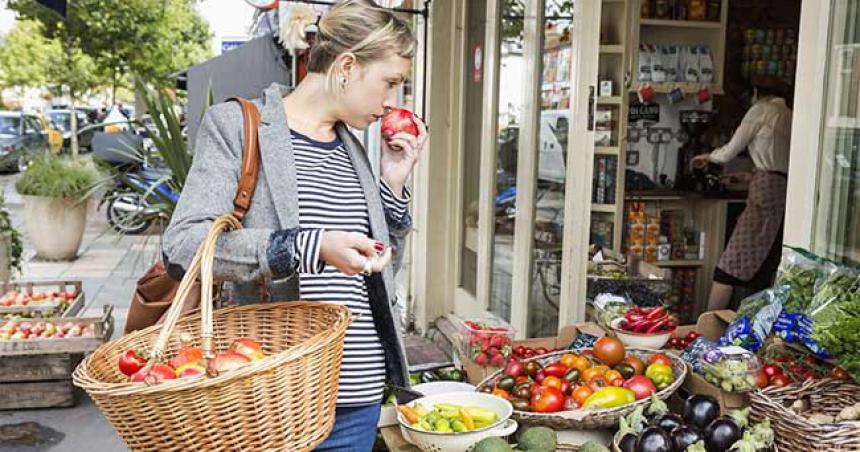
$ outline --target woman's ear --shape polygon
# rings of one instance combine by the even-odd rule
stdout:
[[[339,74],[344,77],[348,80],[352,78],[358,69],[357,67],[358,65],[357,60],[354,54],[349,52],[345,52],[338,56],[335,62],[339,70]]]

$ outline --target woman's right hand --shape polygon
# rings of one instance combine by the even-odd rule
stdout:
[[[321,234],[320,253],[320,259],[336,268],[343,273],[350,276],[363,272],[369,259],[370,269],[373,272],[381,272],[391,259],[392,255],[392,248],[385,249],[384,244],[357,233],[338,231],[326,231]]]

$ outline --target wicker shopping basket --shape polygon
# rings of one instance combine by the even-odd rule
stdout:
[[[770,387],[751,393],[752,417],[757,423],[769,418],[776,436],[776,441],[781,451],[796,452],[819,451],[860,451],[860,425],[856,422],[846,422],[834,424],[817,424],[808,420],[806,416],[815,413],[836,415],[844,408],[860,401],[860,386],[846,380],[836,380],[828,378],[797,383],[782,387]],[[801,415],[793,412],[790,408],[796,400],[806,400],[809,404],[809,411]]]
[[[332,304],[296,302],[279,302],[230,307],[213,312],[212,299],[214,249],[219,236],[223,231],[242,227],[234,217],[226,216],[216,220],[182,281],[164,324],[138,331],[102,346],[80,364],[74,372],[74,383],[88,393],[128,446],[134,451],[260,451],[294,451],[311,450],[325,439],[333,426],[344,334],[351,318],[348,308]],[[117,367],[118,356],[126,350],[135,349],[148,354],[152,360],[164,360],[173,356],[179,346],[179,334],[191,335],[194,345],[202,348],[204,356],[213,356],[216,351],[224,351],[236,337],[250,337],[261,343],[268,357],[214,377],[204,376],[171,380],[157,384],[129,383]],[[201,311],[179,319],[181,301],[187,296],[198,272],[202,280]]]

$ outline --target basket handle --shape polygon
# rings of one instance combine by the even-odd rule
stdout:
[[[199,274],[201,279],[201,298],[200,302],[202,327],[201,332],[203,357],[210,358],[214,356],[212,344],[212,296],[214,257],[217,240],[222,232],[241,228],[241,224],[233,215],[226,215],[218,218],[214,221],[207,235],[199,247],[177,290],[174,298],[167,312],[162,327],[150,353],[150,361],[158,361],[162,355],[172,332],[181,314],[184,303],[191,291]]]

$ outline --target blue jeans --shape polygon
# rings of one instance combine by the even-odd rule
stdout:
[[[380,416],[381,404],[359,407],[337,407],[336,412],[335,424],[328,438],[319,446],[315,450],[319,452],[371,452],[377,435],[377,426]]]

